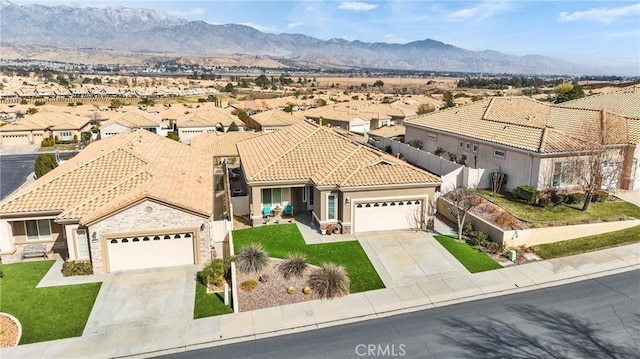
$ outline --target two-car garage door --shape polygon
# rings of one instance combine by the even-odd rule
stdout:
[[[397,200],[395,201],[390,200],[386,201],[366,202],[355,203],[354,216],[354,233],[376,231],[382,231],[411,229],[416,228],[420,222],[422,215],[422,200]]]
[[[137,269],[165,267],[191,264],[195,264],[194,238],[194,234],[190,232],[185,233],[173,233],[149,235],[141,235],[111,238],[106,239],[106,244],[108,255],[109,271],[115,271]]]

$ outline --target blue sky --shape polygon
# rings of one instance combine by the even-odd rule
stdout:
[[[262,31],[276,33],[299,33],[323,39],[338,38],[353,40],[403,43],[429,38],[471,50],[493,50],[515,55],[535,54],[550,56],[578,63],[609,68],[613,71],[640,75],[640,1],[544,1],[502,0],[474,1],[258,1],[127,1],[111,0],[23,1],[19,0],[15,3],[69,4],[74,3],[95,6],[119,6],[156,9],[188,20],[200,20],[215,24],[235,23],[248,25]]]

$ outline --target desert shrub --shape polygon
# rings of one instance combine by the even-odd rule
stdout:
[[[280,272],[281,272],[285,279],[289,279],[293,276],[298,277],[302,277],[308,265],[306,259],[304,255],[300,253],[289,253],[286,259],[279,264],[278,268]]]
[[[291,286],[290,285],[287,289],[287,293],[290,294],[294,294],[296,291],[295,287]]]
[[[89,275],[93,274],[93,269],[90,261],[72,261],[68,260],[63,263],[62,270],[63,276],[67,277],[68,276]]]
[[[390,145],[388,145],[384,147],[384,151],[389,154],[390,154],[392,153],[392,149]]]
[[[248,279],[240,284],[240,289],[244,290],[245,291],[251,291],[255,289],[258,285],[258,281],[257,281],[254,279]]]
[[[270,280],[270,276],[268,274],[264,274],[259,277],[259,282],[262,283],[266,283]]]
[[[423,144],[422,141],[418,140],[419,139],[416,139],[408,141],[408,145],[415,148],[421,149],[423,148]]]
[[[566,196],[566,203],[569,204],[576,204],[583,203],[585,200],[585,195],[581,193],[571,193]]]
[[[433,154],[440,157],[447,152],[443,148],[439,146],[434,152]]]
[[[50,147],[55,145],[54,140],[51,138],[44,138],[41,142],[41,147]]]
[[[522,185],[524,186],[518,186],[516,189],[515,193],[516,197],[527,202],[528,203],[536,203],[536,201],[540,193],[540,191],[530,186]]]
[[[308,284],[311,289],[319,295],[319,297],[327,299],[329,298],[340,297],[349,294],[350,290],[350,279],[342,266],[338,266],[330,263],[324,263],[321,267],[313,270],[309,276]]]
[[[25,99],[21,99],[20,102],[20,104],[24,105],[28,104],[28,101]]]
[[[269,258],[267,254],[264,250],[261,245],[255,243],[251,243],[251,244],[241,249],[239,253],[235,257],[236,266],[241,272],[246,273],[258,272],[260,271],[269,264]]]
[[[503,246],[499,243],[488,240],[487,240],[480,242],[479,245],[484,248],[485,251],[493,254],[497,254],[502,252],[503,250]]]
[[[506,229],[515,229],[518,223],[516,218],[506,212],[501,212],[501,213],[497,215],[494,219],[494,223],[501,228]]]
[[[462,233],[463,235],[468,237],[474,230],[472,223],[468,222],[463,224]]]
[[[225,278],[230,278],[230,266],[231,260],[230,256],[225,258],[216,258],[210,261],[198,274],[198,276],[201,282],[207,285],[212,284],[218,287],[223,286],[225,282]]]
[[[608,193],[605,191],[594,191],[592,195],[591,201],[596,203],[600,203],[605,202],[605,201],[608,197]]]
[[[304,290],[302,290],[305,295],[307,295],[311,294],[311,288],[307,286],[302,289]]]
[[[34,103],[35,106],[42,106],[46,104],[47,103],[43,100],[36,100]]]

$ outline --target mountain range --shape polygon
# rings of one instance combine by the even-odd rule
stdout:
[[[104,50],[134,53],[154,53],[181,56],[187,55],[210,56],[240,55],[261,56],[283,61],[294,66],[318,68],[370,68],[403,70],[527,74],[562,74],[571,75],[600,73],[597,69],[549,57],[535,55],[515,56],[493,51],[471,51],[430,39],[402,44],[378,42],[371,43],[338,39],[323,40],[300,34],[279,34],[265,33],[248,26],[234,24],[214,25],[201,21],[190,21],[165,14],[154,10],[119,7],[107,7],[103,8],[60,5],[56,6],[40,5],[18,5],[5,0],[0,0],[0,17],[1,41],[3,46],[19,46],[32,45],[62,48]],[[63,50],[56,61],[78,62],[71,58],[66,58]]]

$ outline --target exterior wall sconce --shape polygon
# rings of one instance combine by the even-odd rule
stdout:
[[[350,205],[351,201],[350,197],[348,195],[345,199],[345,204]]]
[[[97,241],[98,243],[97,233],[98,232],[94,231],[92,233],[92,242],[96,243]]]
[[[200,227],[200,231],[204,231],[205,227],[205,223],[203,222]]]

